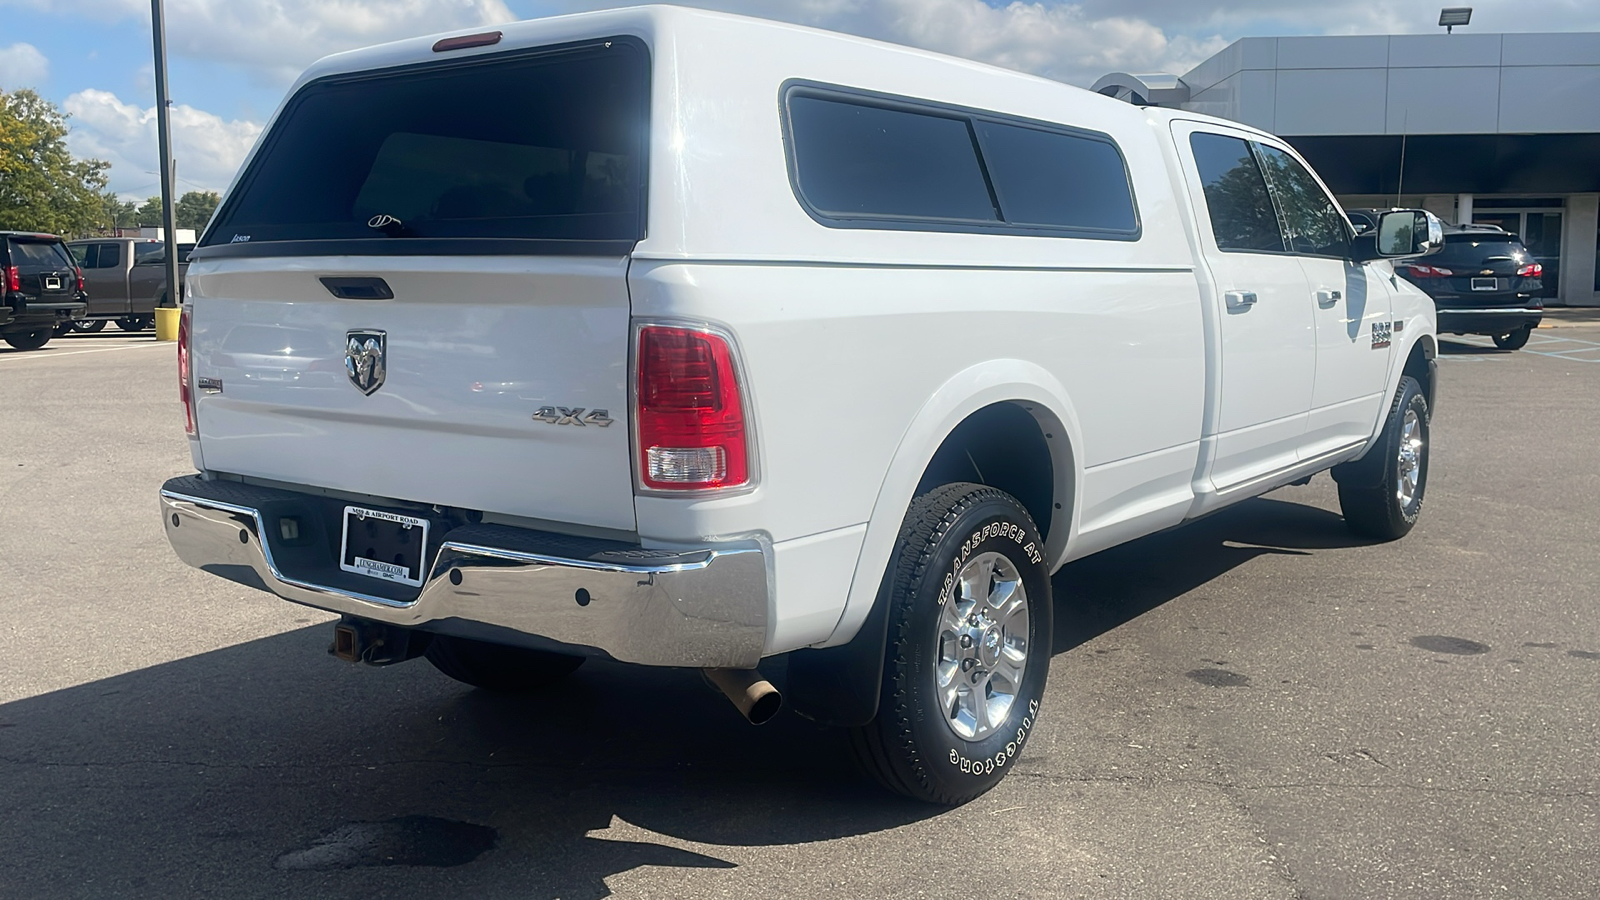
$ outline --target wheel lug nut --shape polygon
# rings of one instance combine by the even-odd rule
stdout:
[[[961,666],[964,671],[970,671],[976,663],[974,659],[970,658],[967,658],[962,660]]]
[[[973,643],[972,636],[963,634],[961,637],[960,642],[961,647],[966,648],[970,648]]]

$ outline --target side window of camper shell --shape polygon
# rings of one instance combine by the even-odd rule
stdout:
[[[785,135],[791,180],[797,198],[815,220],[830,227],[1016,234],[1134,240],[1141,231],[1127,163],[1112,137],[1102,133],[982,111],[804,83],[792,83],[784,89]]]

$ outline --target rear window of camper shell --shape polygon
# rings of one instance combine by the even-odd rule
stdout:
[[[203,239],[197,258],[214,255],[355,252],[583,252],[582,243],[635,242],[644,235],[644,156],[648,132],[649,52],[638,39],[621,37],[578,44],[483,55],[322,79],[308,84],[290,101]],[[309,247],[308,243],[341,245],[355,240],[366,247]]]

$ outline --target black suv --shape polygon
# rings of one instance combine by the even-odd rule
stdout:
[[[86,314],[87,302],[81,273],[62,239],[47,233],[0,232],[0,285],[4,285],[0,298],[0,338],[18,350],[36,350],[46,345],[59,326],[82,318]]]
[[[1395,272],[1418,286],[1436,301],[1439,333],[1489,335],[1500,349],[1515,350],[1524,346],[1542,318],[1542,300],[1537,296],[1541,289],[1542,266],[1530,255],[1517,236],[1493,225],[1446,226],[1444,230],[1445,243],[1440,253],[1409,263],[1395,263]],[[1360,231],[1371,227],[1376,210],[1349,210],[1349,216]]]

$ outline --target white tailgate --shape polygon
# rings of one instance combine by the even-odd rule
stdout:
[[[194,263],[188,275],[195,379],[221,379],[221,393],[198,390],[198,426],[206,467],[215,471],[383,497],[612,529],[635,530],[627,391],[629,309],[625,259],[516,256],[399,256],[232,259]],[[347,333],[382,330],[387,342],[384,381],[369,396],[346,371]],[[389,300],[337,299],[318,279],[324,277],[381,276],[395,295]],[[546,406],[607,411],[610,426],[558,424],[533,418]]]

